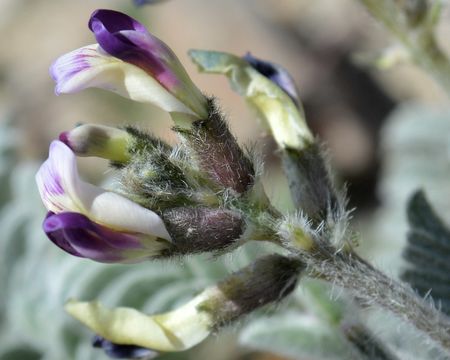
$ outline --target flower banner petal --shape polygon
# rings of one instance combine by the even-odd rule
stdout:
[[[140,102],[151,103],[168,112],[177,112],[191,114],[195,113],[179,100],[145,71],[137,66],[119,59],[106,53],[99,45],[94,44],[80,48],[62,56],[53,63],[50,69],[50,74],[56,84],[55,90],[56,94],[69,93],[75,93],[91,87],[100,88],[114,92],[124,97]]]

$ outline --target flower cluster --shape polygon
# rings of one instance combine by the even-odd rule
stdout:
[[[112,10],[97,10],[90,16],[89,27],[98,42],[61,56],[51,65],[50,73],[56,84],[56,94],[77,92],[90,87],[105,89],[136,101],[151,103],[170,113],[175,125],[174,130],[182,140],[181,145],[174,148],[146,133],[129,126],[122,128],[86,124],[64,132],[50,146],[49,157],[35,175],[42,200],[48,212],[43,224],[44,231],[53,243],[71,255],[107,263],[132,263],[153,259],[203,252],[221,253],[251,240],[274,240],[278,235],[278,212],[272,208],[262,189],[257,165],[249,154],[241,149],[232,135],[214,99],[206,97],[194,84],[176,56],[168,46],[148,32],[144,26],[129,16]],[[200,342],[215,329],[264,305],[282,299],[293,290],[302,265],[297,259],[278,255],[273,255],[258,260],[220,283],[207,289],[182,307],[168,313],[149,316],[128,308],[107,309],[97,302],[69,301],[66,311],[97,333],[93,346],[102,347],[110,356],[121,357],[141,356],[159,351],[182,351]],[[233,71],[246,72],[247,83],[242,86],[254,90],[247,96],[265,117],[276,139],[284,146],[302,146],[313,140],[301,116],[292,79],[282,68],[247,55],[243,58],[231,58]],[[118,180],[111,190],[88,184],[79,177],[76,156],[94,156],[108,160],[117,173]],[[281,116],[281,126],[275,126],[276,116]],[[193,53],[194,60],[199,63],[199,53]]]

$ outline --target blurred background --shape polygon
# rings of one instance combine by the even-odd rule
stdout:
[[[196,84],[206,93],[218,97],[232,129],[241,143],[255,143],[265,159],[267,193],[283,212],[292,209],[274,142],[267,136],[239,96],[231,91],[225,77],[198,74],[186,54],[190,48],[220,50],[243,55],[249,51],[255,56],[284,65],[295,78],[310,127],[330,147],[330,157],[340,182],[347,185],[356,230],[360,235],[361,253],[394,277],[402,267],[401,252],[406,234],[405,201],[416,188],[425,188],[432,203],[448,221],[450,214],[450,111],[445,93],[420,70],[406,63],[383,71],[360,59],[369,58],[394,43],[389,33],[376,23],[356,0],[170,0],[139,7],[130,0],[55,1],[51,0],[0,0],[0,30],[4,47],[0,54],[0,199],[2,208],[0,217],[0,360],[59,359],[103,359],[103,355],[89,346],[89,333],[62,313],[63,302],[72,296],[84,299],[99,298],[108,305],[129,305],[150,312],[167,310],[182,303],[204,287],[266,250],[255,245],[239,250],[233,255],[212,262],[207,258],[193,258],[184,263],[163,263],[164,277],[160,265],[144,264],[132,267],[94,264],[86,260],[74,259],[52,246],[39,228],[44,215],[34,182],[34,173],[47,155],[48,145],[59,133],[80,123],[133,124],[148,130],[172,143],[176,142],[168,115],[149,105],[136,103],[100,90],[90,89],[78,94],[55,96],[48,68],[58,56],[95,41],[86,24],[91,12],[98,8],[109,8],[125,12],[142,22],[177,53]],[[327,334],[312,335],[292,322],[296,315],[302,316],[312,298],[306,289],[299,289],[294,297],[281,309],[270,309],[239,325],[243,333],[231,328],[187,353],[165,358],[206,359],[224,359],[328,359],[329,353],[302,355],[298,340],[285,345],[286,336],[275,339],[264,330],[269,326],[296,336],[313,336],[318,347],[326,348]],[[90,159],[80,159],[81,172],[88,181],[99,183],[110,175],[106,162]],[[447,39],[450,34],[450,17],[446,8],[438,29],[438,39]],[[381,321],[367,315],[376,330]],[[400,337],[398,328],[393,336]]]

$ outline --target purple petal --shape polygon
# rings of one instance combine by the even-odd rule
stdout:
[[[127,260],[124,251],[129,250],[143,249],[137,236],[114,231],[93,222],[88,218],[82,214],[70,212],[64,212],[57,214],[49,213],[43,224],[43,228],[50,240],[65,251],[73,255],[90,259],[101,262],[121,262]]]
[[[55,214],[52,212],[48,212],[43,224],[43,228],[47,235],[50,240],[56,245],[63,250],[74,256],[84,257],[76,251],[67,240],[62,232],[52,231],[54,224],[53,220]]]
[[[298,106],[299,99],[297,91],[294,80],[287,70],[280,65],[256,58],[249,53],[247,53],[243,58],[257,71],[269,79],[281,88],[294,102]]]
[[[150,34],[142,24],[127,15],[116,11],[100,9],[94,12],[91,17],[89,23],[89,27],[94,34],[98,43],[107,53],[124,61],[140,67],[167,89],[170,90],[177,86],[179,82],[175,73],[171,70],[169,62],[174,61],[178,61],[176,57],[169,47],[160,40]]]

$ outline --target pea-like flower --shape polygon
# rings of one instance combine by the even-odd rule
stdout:
[[[171,113],[181,113],[191,115],[197,118],[206,118],[208,114],[207,107],[207,99],[194,84],[176,56],[166,44],[148,32],[142,24],[125,14],[111,10],[97,10],[92,15],[89,21],[89,28],[93,32],[98,44],[89,45],[73,51],[60,57],[52,65],[49,72],[56,83],[56,94],[77,92],[90,87],[95,87],[109,90],[136,101],[151,103]]]
[[[282,149],[303,149],[313,142],[314,138],[306,123],[301,105],[298,100],[296,88],[292,78],[281,66],[265,61],[260,60],[248,54],[245,58],[222,52],[198,50],[190,50],[190,56],[198,66],[199,70],[206,73],[225,74],[229,79],[233,89],[245,98],[250,106],[255,109],[258,115],[268,127],[278,145]]]
[[[49,238],[57,245],[70,254],[88,258],[102,262],[134,262],[158,255],[163,251],[171,246],[171,238],[161,218],[154,212],[139,205],[120,195],[85,182],[79,178],[77,169],[76,158],[71,149],[61,141],[53,141],[50,147],[49,157],[37,173],[36,179],[41,197],[49,213],[44,222],[44,229]]]
[[[100,341],[107,341],[102,347],[106,352],[112,347],[120,351],[122,346],[127,346],[126,350],[133,350],[163,352],[173,352],[186,350],[198,344],[216,330],[236,320],[240,319],[249,313],[268,304],[279,302],[291,293],[295,288],[297,280],[303,269],[303,264],[296,259],[273,254],[260,258],[253,263],[230,275],[217,284],[207,288],[185,304],[171,311],[164,313],[149,315],[128,307],[108,308],[96,301],[86,302],[71,300],[67,303],[65,308],[68,313],[93,331],[99,336]]]

